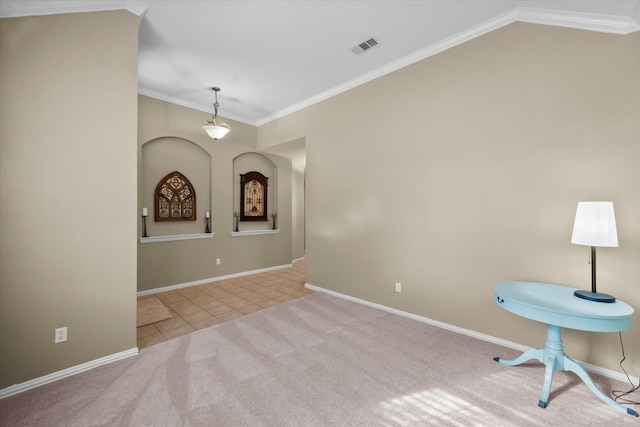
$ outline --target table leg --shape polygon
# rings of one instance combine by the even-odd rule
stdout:
[[[544,350],[543,349],[544,359],[543,363],[546,365],[545,372],[545,376],[542,393],[538,405],[539,407],[546,408],[550,392],[553,375],[554,370],[564,370],[563,361],[564,363],[563,341],[562,343],[560,328],[554,325],[548,325]]]
[[[575,372],[583,381],[592,391],[597,396],[607,404],[630,415],[638,417],[638,413],[632,409],[622,406],[604,394],[595,384],[584,368],[572,359],[564,354],[562,341],[560,327],[553,325],[548,325],[545,345],[544,349],[530,349],[517,358],[512,360],[505,360],[495,356],[494,360],[504,365],[513,366],[521,364],[529,360],[536,359],[545,365],[545,377],[541,396],[538,404],[542,409],[547,406],[554,370]]]
[[[583,381],[591,390],[595,394],[603,401],[611,406],[628,414],[633,416],[638,417],[638,413],[631,409],[621,405],[606,395],[599,389],[590,376],[581,365],[566,355],[564,357],[564,362],[565,370],[573,372],[580,377]]]
[[[515,359],[511,360],[506,360],[499,357],[494,358],[495,361],[505,365],[512,366],[518,365],[533,359],[537,360],[542,363],[544,363],[543,356],[543,349],[531,349],[526,351],[521,355]]]

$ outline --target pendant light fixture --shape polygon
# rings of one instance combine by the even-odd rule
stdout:
[[[217,140],[224,137],[230,130],[230,126],[218,117],[218,110],[219,104],[217,98],[217,94],[221,89],[217,87],[212,87],[211,90],[213,90],[215,94],[214,113],[211,118],[203,128],[212,139]]]

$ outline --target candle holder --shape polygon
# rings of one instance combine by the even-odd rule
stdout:
[[[143,226],[143,230],[142,237],[148,237],[147,233],[146,222],[147,216],[143,215],[142,218]]]
[[[272,229],[275,230],[277,229],[276,223],[277,213],[272,213],[273,223]]]
[[[239,214],[236,212],[234,212],[235,226],[235,232],[238,232],[239,230]]]
[[[205,220],[206,225],[205,229],[205,233],[211,233],[210,226],[210,218],[206,217]]]

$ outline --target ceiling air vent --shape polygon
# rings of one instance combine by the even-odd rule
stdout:
[[[360,54],[378,45],[380,43],[373,37],[363,42],[352,48],[353,53],[356,54]]]

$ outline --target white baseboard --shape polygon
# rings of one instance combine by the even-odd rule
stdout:
[[[293,263],[288,264],[270,267],[249,271],[210,278],[178,284],[161,287],[137,292],[137,296],[141,296],[151,294],[194,286],[228,279],[250,275],[292,267]]]
[[[326,293],[330,295],[374,308],[394,314],[409,318],[423,323],[438,327],[502,346],[520,351],[525,351],[531,348],[527,346],[471,330],[452,325],[425,317],[361,299],[337,292],[306,283],[305,287],[314,291]],[[629,380],[624,373],[578,361],[586,370],[594,373],[623,382],[628,382],[630,380],[636,384],[640,381],[638,377],[629,376]]]
[[[97,359],[56,372],[18,384],[0,390],[0,399],[8,397],[43,385],[90,370],[100,366],[112,363],[133,356],[137,355],[139,351],[137,347]]]

